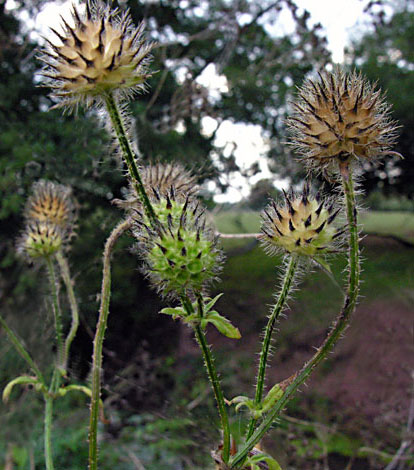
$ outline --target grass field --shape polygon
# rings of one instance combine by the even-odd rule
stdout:
[[[362,211],[360,218],[361,227],[365,233],[376,233],[384,235],[394,235],[410,241],[414,241],[414,212],[382,211]],[[223,233],[251,233],[258,232],[260,228],[260,216],[259,212],[249,211],[222,211],[215,216],[215,220],[218,230]]]
[[[395,241],[389,244],[386,239],[371,243],[369,237],[363,241],[363,283],[361,287],[362,295],[369,300],[384,298],[404,298],[406,292],[414,289],[414,275],[413,270],[414,250],[401,246]],[[266,256],[260,247],[249,249],[254,239],[223,239],[222,244],[229,257],[225,267],[224,283],[227,288],[240,290],[242,292],[249,292],[249,286],[256,285],[255,294],[259,299],[267,303],[274,289],[277,278],[276,270],[281,260]],[[384,235],[392,235],[414,243],[414,213],[402,212],[366,212],[361,215],[361,226],[365,234],[374,233]],[[297,297],[299,302],[303,301],[311,311],[320,311],[321,302],[336,302],[341,296],[337,286],[319,269],[305,278],[309,289],[301,290]],[[225,233],[257,233],[260,228],[260,216],[258,212],[248,211],[239,212],[225,211],[215,216],[218,231]],[[346,262],[344,256],[339,256],[331,260],[332,270],[336,279],[341,279]],[[312,295],[323,287],[324,297]]]

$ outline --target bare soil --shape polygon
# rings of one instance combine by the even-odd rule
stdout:
[[[331,402],[331,409],[347,421],[347,426],[368,427],[374,425],[381,428],[391,426],[397,428],[403,426],[407,419],[409,403],[412,395],[414,364],[414,306],[401,302],[381,300],[373,302],[362,302],[356,309],[351,325],[333,352],[301,389],[301,396],[305,401],[309,395],[318,394]],[[246,390],[242,393],[251,393],[257,358],[257,347],[262,328],[252,319],[243,319],[241,342],[224,338],[213,330],[209,330],[209,339],[217,352],[227,359],[227,368],[237,369],[239,361],[243,361],[245,369],[239,371],[241,387],[245,382]],[[290,338],[288,342],[283,341],[283,321],[282,319],[279,344],[275,342],[275,349],[271,364],[268,370],[268,384],[274,384],[288,377],[301,367],[303,363],[311,357],[315,349],[323,340],[327,330],[310,328]],[[179,350],[182,358],[189,354],[198,354],[198,349],[193,340],[190,329],[182,329]],[[289,322],[294,322],[297,315],[302,313],[292,310],[289,314]],[[241,323],[235,319],[235,324]]]

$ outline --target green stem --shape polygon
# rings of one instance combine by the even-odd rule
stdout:
[[[351,172],[349,168],[346,166],[341,169],[342,183],[345,196],[347,219],[349,230],[349,281],[348,294],[350,298],[350,303],[352,308],[351,313],[355,307],[359,291],[360,271],[359,235],[358,230],[357,210],[356,203],[354,185]]]
[[[264,336],[260,357],[255,396],[255,404],[259,405],[262,399],[264,386],[267,363],[270,349],[273,330],[276,322],[283,309],[294,281],[296,269],[298,265],[299,260],[298,256],[292,254],[286,267],[286,269],[281,290],[276,303],[269,317]],[[250,439],[258,419],[252,418],[249,424],[249,427],[246,439]]]
[[[78,306],[75,295],[69,269],[68,263],[66,259],[60,251],[55,255],[59,265],[62,278],[65,284],[67,294],[70,306],[71,311],[72,319],[70,330],[65,340],[64,347],[64,361],[63,366],[66,371],[66,369],[71,345],[73,340],[76,335],[77,330],[79,325],[79,313]]]
[[[124,123],[113,95],[114,94],[108,93],[104,95],[105,104],[117,138],[134,187],[143,204],[147,216],[153,226],[157,225],[157,219],[154,210],[146,192],[136,162],[136,158],[128,138]]]
[[[49,273],[50,285],[51,289],[52,303],[54,315],[55,323],[56,336],[57,346],[57,368],[64,368],[64,359],[63,336],[62,319],[59,302],[58,293],[58,288],[54,265],[53,260],[49,257],[46,258]]]
[[[45,405],[44,428],[44,440],[45,458],[46,470],[52,470],[54,469],[52,453],[52,444],[51,435],[52,425],[53,403],[53,397],[45,395],[44,400],[45,398]]]
[[[103,275],[101,293],[101,300],[98,323],[93,344],[91,401],[90,410],[89,441],[89,470],[97,470],[98,466],[98,456],[97,433],[99,414],[99,406],[101,390],[101,379],[102,355],[103,345],[109,311],[111,288],[111,255],[115,244],[119,237],[131,227],[132,223],[131,218],[119,224],[112,232],[105,245],[103,263]]]
[[[309,376],[315,368],[328,354],[339,339],[349,323],[352,314],[356,306],[359,290],[360,266],[358,229],[357,222],[357,213],[355,195],[352,176],[347,165],[341,168],[342,183],[345,196],[345,200],[349,234],[349,274],[347,292],[342,308],[335,320],[327,336],[312,358],[304,365],[300,371],[285,381],[284,385],[284,393],[273,409],[269,412],[260,425],[246,442],[242,449],[233,457],[230,463],[230,468],[234,469],[239,468],[243,463],[250,450],[261,440],[297,389]]]
[[[221,456],[226,465],[229,460],[230,452],[230,429],[227,411],[223,393],[211,350],[208,344],[204,332],[199,324],[193,327],[196,339],[201,349],[208,374],[214,393],[221,421],[223,433],[223,447]],[[187,314],[192,315],[194,312],[191,302],[187,297],[182,297],[182,302]],[[198,301],[200,318],[202,317],[203,313],[202,307],[199,306],[203,304],[199,296]]]
[[[8,326],[4,319],[0,315],[0,324],[6,333],[9,339],[21,357],[24,359],[35,374],[38,379],[45,385],[45,381],[43,376],[40,370],[31,357],[23,345],[22,341],[20,340]]]

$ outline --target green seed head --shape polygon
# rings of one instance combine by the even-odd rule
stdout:
[[[331,201],[311,196],[306,186],[301,196],[293,193],[289,196],[285,193],[285,203],[279,205],[272,200],[262,214],[263,221],[260,239],[266,250],[271,254],[279,251],[311,257],[335,251],[339,245],[339,241],[342,231],[337,229],[333,223],[340,211]]]
[[[205,221],[202,210],[187,198],[183,200],[179,198],[173,198],[169,196],[159,198],[161,199],[153,206],[159,222],[156,228],[150,228],[149,224],[138,220],[134,232],[139,241],[139,248],[143,255],[145,263],[145,271],[154,286],[165,296],[178,296],[201,291],[215,279],[221,267],[222,256],[216,245],[216,240],[212,231],[205,228]]]
[[[19,252],[31,259],[46,258],[54,254],[62,248],[62,233],[57,225],[42,221],[31,221],[27,226],[18,243],[18,252]]]

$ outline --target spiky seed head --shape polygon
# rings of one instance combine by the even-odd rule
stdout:
[[[74,227],[76,216],[75,207],[72,196],[72,190],[70,187],[58,184],[50,181],[41,180],[34,183],[32,187],[32,194],[27,200],[24,212],[25,218],[28,223],[35,222],[43,222],[52,225],[56,225],[60,230],[61,234],[65,240],[69,240],[72,236],[74,232]]]
[[[63,243],[62,230],[56,225],[45,221],[33,220],[27,224],[25,229],[18,242],[18,252],[30,259],[48,258],[61,249]]]
[[[48,46],[39,58],[46,64],[41,73],[45,79],[45,84],[54,90],[52,96],[58,99],[58,107],[67,106],[71,109],[82,103],[88,106],[95,102],[101,102],[100,97],[107,92],[115,92],[123,98],[145,89],[145,79],[151,75],[148,70],[150,55],[153,44],[145,42],[143,35],[144,26],[143,22],[135,29],[128,12],[122,13],[99,1],[87,0],[86,11],[82,14],[74,5],[72,13],[73,27],[63,18],[63,33],[55,31],[56,39],[48,42]]]
[[[155,163],[141,168],[141,175],[143,183],[147,193],[153,201],[156,206],[160,201],[160,195],[172,194],[179,198],[192,197],[198,190],[197,179],[195,175],[188,171],[178,163]],[[120,207],[127,210],[136,209],[141,210],[142,204],[134,188],[130,185],[127,195],[126,200],[114,200],[113,202]]]
[[[285,202],[281,204],[271,201],[262,214],[262,225],[260,239],[266,251],[270,254],[282,252],[311,257],[335,251],[340,247],[340,240],[341,230],[335,227],[334,222],[340,211],[330,200],[321,200],[309,194],[306,187],[301,195],[292,193],[289,197],[285,192]]]
[[[191,294],[204,291],[207,286],[215,279],[221,268],[222,255],[217,246],[217,241],[213,232],[206,227],[203,211],[187,198],[185,199],[168,196],[160,198],[160,202],[154,206],[159,222],[156,228],[151,227],[146,223],[138,219],[133,233],[139,241],[138,250],[145,262],[144,271],[160,293],[167,297],[178,297],[184,294]]]
[[[325,72],[319,75],[319,79],[307,79],[299,90],[297,101],[293,103],[295,111],[294,115],[286,121],[292,135],[292,146],[296,149],[310,169],[321,170],[330,173],[336,173],[339,161],[345,162],[374,160],[388,153],[395,141],[397,125],[390,118],[390,108],[386,103],[380,90],[375,85],[371,85],[362,75],[355,72],[348,74],[338,67],[332,72]]]

